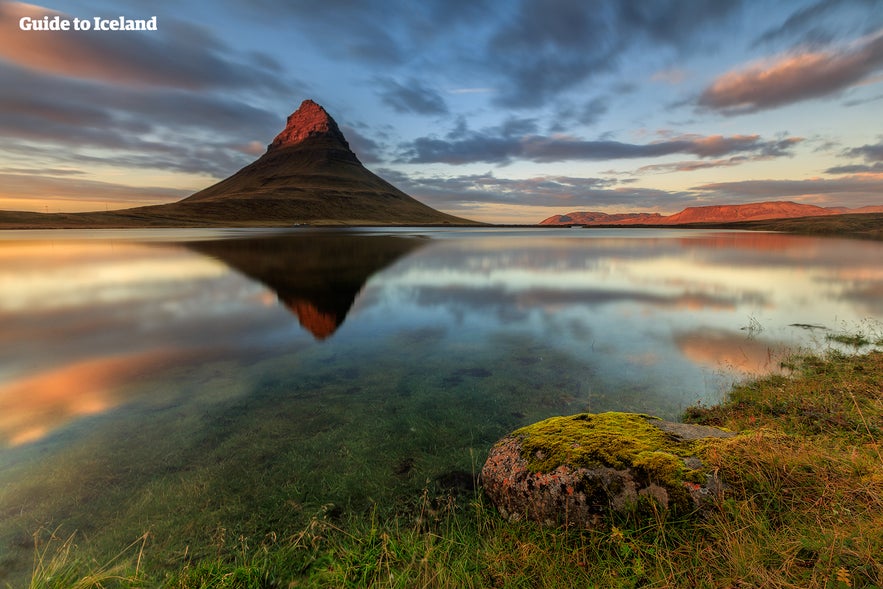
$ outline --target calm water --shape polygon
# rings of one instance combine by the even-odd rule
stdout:
[[[438,493],[466,490],[492,442],[512,429],[549,416],[584,411],[629,410],[675,418],[687,404],[717,401],[730,383],[748,373],[772,370],[789,349],[827,347],[826,334],[862,330],[879,334],[883,311],[883,243],[754,233],[659,230],[398,230],[344,231],[191,230],[0,232],[0,579],[17,579],[31,568],[34,532],[50,530],[63,537],[75,531],[85,550],[111,555],[148,531],[151,555],[169,567],[244,537],[292,533],[322,508],[340,517],[404,508],[425,488]]]

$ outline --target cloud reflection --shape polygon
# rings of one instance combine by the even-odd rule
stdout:
[[[713,328],[685,332],[674,337],[675,344],[686,357],[696,363],[714,369],[727,369],[756,374],[765,373],[776,370],[787,346],[783,343],[751,338],[744,333],[727,331]]]
[[[123,391],[125,385],[140,381],[147,372],[171,361],[180,362],[188,359],[178,351],[168,350],[117,356],[94,358],[65,364],[49,370],[0,384],[0,441],[5,445],[15,446],[36,441],[80,417],[101,413],[118,406],[126,400]]]

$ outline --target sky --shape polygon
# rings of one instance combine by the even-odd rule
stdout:
[[[496,223],[536,223],[551,215],[577,211],[674,213],[688,206],[785,200],[822,206],[862,207],[883,202],[883,0],[326,0],[62,1],[36,5],[0,0],[0,209],[51,212],[116,209],[178,200],[223,179],[260,156],[304,98],[317,101],[336,120],[358,157],[371,170],[424,203],[454,215]],[[156,19],[156,31],[21,31],[21,19],[57,15],[62,19]]]

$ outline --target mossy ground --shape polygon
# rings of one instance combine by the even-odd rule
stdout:
[[[672,519],[661,513],[643,524],[622,516],[593,531],[562,531],[503,521],[478,493],[455,495],[428,490],[396,515],[343,520],[320,508],[302,528],[221,539],[163,570],[141,568],[141,556],[152,550],[150,539],[135,543],[109,563],[81,556],[73,541],[44,539],[38,545],[39,564],[30,587],[172,587],[176,588],[345,587],[744,587],[870,588],[883,586],[883,457],[883,352],[857,356],[832,355],[792,360],[793,377],[768,377],[736,387],[724,405],[689,409],[686,419],[749,433],[719,442],[704,456],[731,488],[704,520]]]

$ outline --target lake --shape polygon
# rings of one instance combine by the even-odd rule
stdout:
[[[319,512],[345,517],[380,517],[409,508],[422,493],[468,493],[492,442],[515,428],[554,415],[621,410],[676,418],[689,404],[717,402],[736,379],[775,370],[788,352],[837,346],[828,336],[861,332],[880,338],[883,315],[883,243],[767,233],[641,229],[296,229],[286,231],[244,230],[6,231],[0,235],[0,580],[22,581],[32,566],[35,533],[41,543],[75,533],[81,550],[107,559],[147,532],[154,566],[178,566],[188,558],[271,534],[291,534]]]

